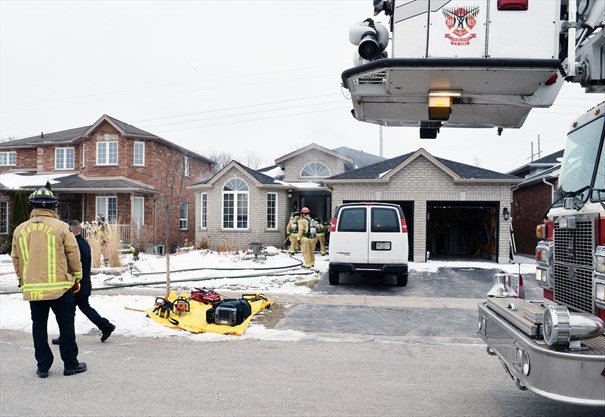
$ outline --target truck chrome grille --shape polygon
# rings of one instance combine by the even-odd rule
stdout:
[[[583,220],[576,223],[576,229],[560,229],[558,224],[554,225],[555,243],[555,263],[563,263],[569,265],[586,267],[592,269],[593,267],[593,255],[595,246],[594,233],[594,220]]]
[[[593,256],[595,248],[595,231],[597,223],[595,215],[577,215],[575,219],[575,228],[560,228],[559,223],[555,220],[554,229],[554,301],[563,304],[576,311],[589,313],[593,313]]]
[[[555,263],[554,269],[555,279],[554,295],[555,301],[567,306],[571,309],[576,311],[589,313],[593,313],[593,301],[592,297],[593,293],[592,286],[593,274],[592,270],[571,267]]]

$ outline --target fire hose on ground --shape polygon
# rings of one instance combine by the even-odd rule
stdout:
[[[283,266],[254,268],[253,267],[241,268],[219,268],[209,267],[191,268],[175,270],[171,270],[170,273],[188,272],[205,270],[228,271],[242,271],[251,270],[255,271],[262,270],[275,270],[275,273],[261,273],[222,277],[198,277],[178,279],[171,279],[171,283],[209,281],[207,280],[226,279],[249,278],[271,275],[272,276],[297,275],[308,275],[318,271],[312,270],[301,272],[291,273],[294,271],[287,271],[284,273],[283,269],[289,269],[299,267],[303,262],[291,256],[289,256],[297,262],[296,264]],[[104,287],[96,288],[91,289],[94,291],[102,291],[123,288],[158,285],[165,284],[166,280],[161,281],[141,282],[122,284],[111,284]],[[148,272],[133,274],[133,276],[154,275],[166,274],[166,271]],[[10,291],[8,292],[0,292],[0,295],[20,294],[22,291]],[[105,284],[116,277],[110,277],[104,281]]]

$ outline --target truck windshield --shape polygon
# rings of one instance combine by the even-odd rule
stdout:
[[[556,205],[561,205],[564,198],[568,196],[576,196],[579,201],[585,201],[588,197],[590,187],[602,138],[605,118],[601,117],[572,132],[568,135],[567,144],[564,153],[558,187],[555,196]]]

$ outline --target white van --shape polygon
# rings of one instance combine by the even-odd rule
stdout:
[[[396,275],[397,286],[406,286],[408,279],[408,234],[406,221],[401,207],[394,204],[366,202],[362,203],[348,203],[340,205],[336,208],[331,222],[329,244],[329,283],[336,286],[339,282],[339,276],[341,272],[377,272]]]

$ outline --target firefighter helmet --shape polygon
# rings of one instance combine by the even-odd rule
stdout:
[[[55,207],[59,201],[52,191],[44,187],[38,189],[29,195],[28,200],[30,204],[34,207]]]
[[[305,207],[304,206],[301,210],[301,213],[304,214],[309,214],[310,212],[309,208]]]

